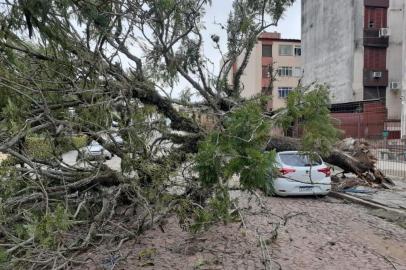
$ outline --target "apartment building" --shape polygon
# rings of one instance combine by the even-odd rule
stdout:
[[[398,131],[400,137],[400,125],[402,106],[402,93],[405,89],[404,69],[405,57],[405,9],[406,1],[402,0],[336,0],[332,1],[320,0],[302,0],[302,35],[304,79],[305,84],[317,81],[329,85],[331,90],[331,96],[337,112],[339,107],[337,104],[345,104],[353,106],[357,112],[363,111],[363,104],[381,102],[386,115],[384,123],[375,123],[381,126],[378,130],[388,129],[390,123],[398,123]],[[362,131],[362,135],[372,135],[366,126]]]
[[[246,69],[242,77],[242,89],[241,96],[247,98],[252,97],[262,93],[272,95],[272,100],[269,102],[268,109],[273,110],[284,107],[287,95],[297,86],[302,75],[301,58],[301,44],[300,40],[294,39],[285,39],[281,38],[281,34],[277,32],[268,33],[264,31],[260,36],[256,45],[251,55]],[[240,56],[232,69],[234,74],[242,60]]]

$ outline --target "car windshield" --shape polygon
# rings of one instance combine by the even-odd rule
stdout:
[[[283,163],[290,166],[302,167],[311,166],[315,166],[323,164],[319,156],[315,155],[314,154],[312,158],[311,159],[309,155],[300,154],[296,153],[286,153],[282,154],[278,154],[282,162]]]

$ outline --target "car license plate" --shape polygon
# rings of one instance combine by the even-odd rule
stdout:
[[[299,191],[312,191],[313,190],[313,186],[300,186],[299,189]]]

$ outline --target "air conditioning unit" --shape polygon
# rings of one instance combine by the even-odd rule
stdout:
[[[381,78],[382,76],[382,72],[378,71],[376,71],[372,73],[372,77],[375,78]]]
[[[391,82],[390,85],[390,89],[393,90],[399,90],[401,87],[401,83],[399,82]]]
[[[389,37],[390,33],[389,28],[380,28],[379,33],[379,37]]]

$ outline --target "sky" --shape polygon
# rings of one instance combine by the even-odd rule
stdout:
[[[272,27],[267,31],[277,31],[282,33],[282,38],[292,38],[299,39],[301,35],[301,0],[296,0],[293,6],[289,7],[284,16],[277,27]],[[220,22],[224,23],[227,19],[230,11],[233,0],[213,0],[212,5],[206,12],[205,20],[208,24],[212,24],[214,22]],[[214,27],[213,30],[217,30]]]
[[[207,29],[204,33],[204,40],[211,41],[210,36],[213,34],[220,36],[220,44],[225,52],[226,33],[215,23],[220,23],[225,24],[229,15],[233,0],[213,0],[212,5],[207,11],[204,20]],[[282,18],[279,22],[277,27],[271,27],[266,31],[270,32],[277,31],[281,33],[282,38],[299,39],[301,38],[301,0],[296,0],[293,6],[289,7]],[[219,59],[218,51],[214,48],[212,42],[206,42],[204,45],[204,51],[206,56],[210,59]]]

